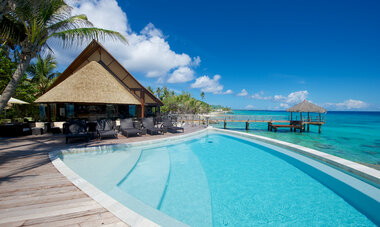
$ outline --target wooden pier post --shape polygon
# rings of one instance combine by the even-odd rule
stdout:
[[[228,128],[227,127],[227,123],[225,119],[224,121],[224,129]]]
[[[309,133],[310,126],[309,128],[310,124],[307,124],[307,130]]]
[[[245,128],[247,129],[245,130],[249,130],[249,121],[247,121],[246,124]]]
[[[319,133],[321,133],[321,124],[319,124]]]

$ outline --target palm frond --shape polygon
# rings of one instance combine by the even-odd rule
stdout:
[[[61,40],[62,42],[63,47],[75,46],[79,46],[83,44],[87,43],[94,39],[97,40],[105,40],[106,38],[110,38],[114,40],[119,40],[123,42],[127,43],[127,39],[121,34],[118,32],[113,31],[104,29],[96,28],[77,28],[75,29],[68,29],[70,30],[61,31],[51,34],[47,39],[52,37],[53,38],[57,38]]]
[[[67,18],[63,20],[58,21],[58,22],[53,24],[48,27],[50,33],[54,33],[55,32],[64,30],[80,28],[84,26],[93,26],[91,22],[89,21],[88,20],[86,15],[82,14],[83,15],[78,15]]]
[[[23,24],[18,21],[13,17],[9,15],[4,15],[2,20],[0,22],[0,34],[1,40],[10,42],[11,43],[18,43],[24,40],[25,38],[25,32]]]

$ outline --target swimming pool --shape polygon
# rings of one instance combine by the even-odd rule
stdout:
[[[184,136],[180,139],[129,145],[106,146],[88,149],[75,149],[61,152],[60,157],[65,164],[81,177],[122,204],[158,224],[165,226],[178,226],[180,222],[193,226],[216,226],[295,225],[350,225],[371,226],[380,223],[378,212],[380,208],[380,194],[379,189],[329,166],[286,149],[269,144],[216,130],[207,130],[192,136]]]

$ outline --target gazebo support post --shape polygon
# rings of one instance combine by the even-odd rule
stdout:
[[[51,111],[50,104],[47,104],[47,114],[46,112],[47,117],[47,121],[50,122],[51,122]]]
[[[144,108],[145,106],[144,92],[142,91],[140,91],[140,94],[141,98],[140,96],[141,106],[141,118],[144,118],[145,110]]]

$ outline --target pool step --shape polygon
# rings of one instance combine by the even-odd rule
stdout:
[[[134,168],[118,185],[121,190],[126,192],[140,200],[146,204],[154,208],[158,207],[165,190],[170,170],[170,161],[168,152],[166,146],[161,148],[151,149],[143,151],[139,160]]]
[[[141,149],[137,149],[133,150],[125,151],[129,153],[129,157],[121,162],[117,163],[114,163],[114,167],[113,169],[117,171],[113,171],[106,176],[105,179],[107,179],[107,182],[101,186],[101,189],[106,192],[110,190],[127,176],[133,169],[137,164],[140,158],[142,153]]]
[[[170,148],[169,151],[171,166],[169,182],[165,195],[159,208],[161,211],[183,222],[192,226],[212,226],[212,213],[210,192],[206,175],[198,158],[192,151],[189,144],[183,143]]]
[[[139,149],[123,150],[115,146],[112,151],[108,149],[104,152],[86,152],[79,154],[69,155],[65,158],[64,162],[79,175],[90,183],[97,187],[103,191],[106,192],[112,189],[118,182],[122,180],[125,175],[131,170],[138,160],[141,154],[141,150]]]

